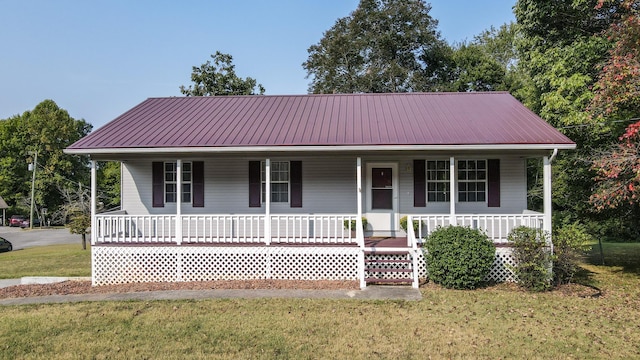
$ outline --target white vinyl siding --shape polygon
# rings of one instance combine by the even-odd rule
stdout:
[[[344,214],[356,212],[356,156],[348,156],[296,157],[288,156],[284,158],[271,158],[272,161],[302,160],[303,208],[291,208],[288,203],[271,203],[271,213],[294,214]],[[249,208],[248,162],[256,158],[217,158],[205,159],[205,208],[194,208],[189,204],[183,204],[182,210],[183,214],[264,214],[264,207]],[[526,208],[526,174],[525,159],[520,157],[505,157],[485,156],[477,159],[500,158],[500,171],[501,207],[489,208],[486,203],[456,203],[456,213],[479,213],[495,214],[522,213]],[[127,160],[122,167],[122,209],[131,214],[176,214],[175,203],[168,203],[162,208],[152,208],[152,177],[151,162],[160,160]],[[413,159],[441,160],[443,156],[431,158],[414,154],[410,156],[381,156],[371,157],[363,156],[363,169],[367,161],[394,161],[399,163],[399,214],[449,214],[449,202],[428,202],[426,207],[413,208],[413,174],[412,169]],[[456,160],[469,159],[469,156],[458,156]],[[366,182],[365,171],[363,170],[363,189]],[[363,204],[366,204],[366,194],[363,193]]]

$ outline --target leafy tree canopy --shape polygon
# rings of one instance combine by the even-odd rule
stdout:
[[[265,90],[261,84],[257,84],[256,80],[250,77],[244,79],[238,76],[235,71],[235,65],[231,64],[233,59],[231,55],[218,51],[210,57],[213,59],[213,65],[210,60],[198,67],[192,67],[191,81],[194,83],[188,87],[180,86],[180,91],[187,96],[207,96],[230,95],[249,95],[264,94]]]
[[[609,123],[616,120],[623,120],[617,123],[613,122],[612,131],[616,130],[615,124],[624,124],[624,120],[636,120],[640,119],[640,0],[624,0],[620,6],[627,11],[607,30],[606,35],[614,42],[595,85],[595,95],[591,101],[590,114],[596,119]],[[599,209],[627,207],[639,212],[640,200],[640,121],[638,121],[628,126],[617,143],[597,153],[592,166],[597,173],[595,191],[590,201]],[[600,5],[604,6],[608,2],[603,0]]]
[[[593,154],[607,148],[619,135],[609,127],[601,125],[602,121],[593,117],[587,110],[595,96],[594,86],[598,78],[602,63],[606,60],[613,43],[604,33],[627,9],[620,7],[624,0],[612,0],[599,6],[599,0],[519,0],[514,8],[518,25],[517,49],[518,53],[518,68],[525,74],[523,87],[517,91],[517,96],[525,105],[563,132],[577,143],[578,147],[576,151],[561,153],[555,163],[554,194],[555,220],[569,223],[580,219],[586,222],[594,234],[612,236],[620,238],[636,236],[630,232],[623,234],[626,229],[637,228],[638,220],[631,209],[596,213],[589,201],[594,183],[595,170],[591,168],[588,159]],[[612,218],[621,219],[618,223],[610,222]]]
[[[5,120],[0,120],[0,194],[14,207],[20,198],[25,199],[30,197],[30,187],[32,174],[28,169],[28,165],[32,160],[34,152],[38,153],[38,165],[36,173],[36,204],[41,207],[55,209],[61,204],[62,200],[57,190],[56,184],[63,181],[82,182],[86,181],[88,177],[87,164],[88,158],[63,154],[64,149],[90,132],[93,127],[83,120],[77,120],[71,117],[66,110],[62,109],[52,100],[45,100],[39,104],[32,110]]]
[[[302,65],[311,79],[310,93],[354,93],[361,92],[370,93],[393,92],[428,91],[438,90],[447,76],[446,68],[448,64],[451,50],[436,29],[437,21],[429,15],[430,6],[422,0],[361,0],[356,10],[348,16],[340,19],[327,31],[319,42],[308,49],[309,57]]]

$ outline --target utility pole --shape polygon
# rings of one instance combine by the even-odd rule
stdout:
[[[34,154],[35,152],[34,162],[31,164],[33,173],[32,176],[31,199],[30,213],[30,217],[29,221],[30,229],[33,229],[33,223],[35,196],[35,181],[36,177],[37,161],[38,152],[36,151],[34,152],[29,152],[29,154]]]

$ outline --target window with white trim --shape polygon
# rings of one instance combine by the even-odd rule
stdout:
[[[290,163],[287,161],[271,161],[270,164],[271,176],[270,180],[271,184],[271,203],[289,203],[290,181]],[[262,187],[261,197],[263,204],[265,201],[266,178],[265,176],[266,162],[261,162],[261,189]]]
[[[428,160],[426,163],[427,202],[446,202],[450,201],[450,179],[449,160]]]
[[[165,162],[164,165],[165,203],[175,203],[177,199],[177,178],[176,174],[177,164],[176,162]],[[192,199],[192,162],[182,162],[182,203],[191,203]]]
[[[486,202],[487,177],[487,164],[486,160],[458,160],[458,202]]]

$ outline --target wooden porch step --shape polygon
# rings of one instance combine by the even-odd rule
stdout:
[[[410,253],[409,249],[405,250],[394,249],[390,250],[382,249],[375,249],[365,248],[365,252],[364,250],[365,255],[406,255]]]
[[[411,279],[389,279],[373,278],[369,277],[371,278],[365,278],[365,282],[368,283],[386,283],[405,284],[410,284],[414,281]]]
[[[367,268],[366,271],[371,272],[385,272],[404,273],[412,273],[412,269],[401,269],[383,268]]]
[[[396,260],[376,259],[365,259],[365,263],[371,264],[380,263],[378,264],[385,263],[408,263],[406,264],[412,263],[412,260]]]

